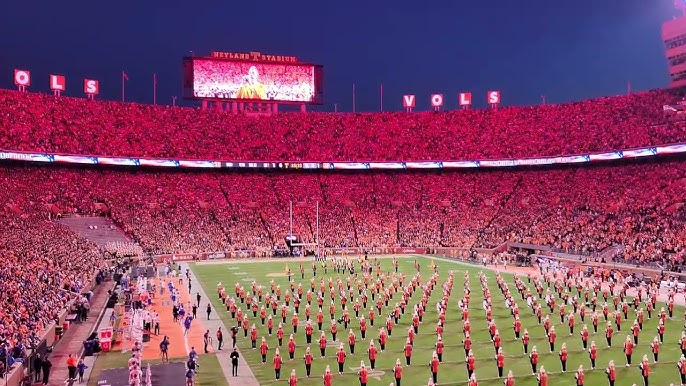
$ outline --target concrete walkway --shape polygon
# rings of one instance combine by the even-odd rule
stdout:
[[[99,318],[105,307],[109,297],[107,291],[113,288],[114,282],[110,280],[104,282],[93,289],[93,297],[90,302],[90,308],[87,321],[78,323],[71,323],[69,328],[60,341],[56,343],[51,354],[49,354],[49,358],[53,365],[50,375],[50,385],[64,385],[70,383],[65,381],[68,377],[68,370],[66,366],[66,360],[69,354],[73,354],[80,358],[83,351],[83,343],[95,329]]]
[[[229,386],[258,386],[260,385],[249,366],[240,352],[238,371],[238,377],[233,377],[230,355],[232,351],[230,334],[230,330],[218,316],[218,312],[223,311],[213,308],[212,316],[210,320],[205,319],[206,315],[203,311],[199,313],[204,328],[209,329],[214,344],[216,345],[216,331],[221,327],[224,334],[224,347],[220,350],[215,350],[216,355]],[[212,299],[205,291],[191,269],[191,279],[192,291],[191,298],[195,298],[194,294],[199,292],[202,297],[200,310],[204,310],[209,299]],[[190,268],[188,264],[182,262],[182,268],[181,272],[185,272],[186,268]],[[187,290],[187,285],[185,285],[183,290]],[[213,292],[213,296],[217,296]]]

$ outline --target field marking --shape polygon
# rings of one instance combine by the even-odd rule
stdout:
[[[376,369],[373,370],[369,367],[367,372],[369,377],[373,378],[379,381],[381,380],[381,377],[385,375],[385,371],[383,371]],[[358,372],[361,368],[362,367],[349,367],[350,371]]]

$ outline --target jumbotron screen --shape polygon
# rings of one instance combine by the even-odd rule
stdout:
[[[317,97],[320,91],[316,89],[319,83],[317,78],[321,72],[317,65],[292,63],[292,64],[226,60],[210,58],[191,58],[190,63],[186,62],[187,70],[191,70],[187,64],[192,64],[192,71],[186,71],[186,76],[192,76],[192,89],[192,97],[199,99],[219,99],[253,101],[269,101],[299,103],[317,103]]]

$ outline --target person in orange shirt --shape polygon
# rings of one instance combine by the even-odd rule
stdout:
[[[438,334],[437,341],[435,344],[436,352],[438,356],[439,362],[442,363],[444,346],[441,335],[439,335]]]
[[[642,356],[642,361],[639,367],[640,368],[644,383],[644,386],[649,386],[650,367],[647,355]]]
[[[322,376],[323,380],[323,385],[326,386],[332,386],[332,375],[331,370],[329,365],[327,365],[325,371],[324,375]]]
[[[515,379],[512,371],[510,370],[507,375],[506,379],[504,381],[504,386],[515,386]]]
[[[609,386],[614,386],[616,379],[616,370],[615,365],[613,360],[611,360],[608,365],[608,366],[605,371],[607,375]]]
[[[597,348],[594,340],[593,342],[592,340],[590,348],[588,349],[590,361],[591,361],[591,369],[595,369],[596,362],[597,356]]]
[[[530,362],[532,370],[532,375],[535,375],[539,357],[536,346],[533,346],[531,354],[529,355],[530,359]]]
[[[312,342],[312,337],[314,329],[313,325],[311,320],[307,320],[305,328],[306,338],[306,344],[310,345]]]
[[[348,340],[350,352],[352,354],[354,354],[355,344],[355,340],[356,340],[354,332],[351,328],[349,331]]]
[[[70,381],[74,381],[76,380],[77,360],[75,355],[69,354],[67,360],[66,359],[66,364],[68,368],[68,376]]]
[[[369,347],[367,351],[369,360],[370,360],[370,366],[371,370],[375,370],[375,364],[377,356],[377,352],[378,352],[374,344],[374,339],[370,340]]]
[[[294,358],[296,345],[295,343],[293,334],[291,334],[287,345],[289,354],[289,360],[291,360],[291,362]]]
[[[399,357],[396,361],[394,368],[393,366],[393,370],[395,381],[395,386],[401,386],[402,370],[402,366]]]
[[[686,385],[686,357],[682,354],[677,364],[677,368],[680,376],[681,382],[681,386]]]
[[[337,321],[334,319],[332,319],[331,322],[331,329],[332,341],[336,342],[336,338],[338,330]]]
[[[559,353],[559,356],[561,364],[562,372],[566,374],[566,367],[568,356],[568,351],[566,345],[566,343],[563,343],[561,349]]]
[[[475,370],[475,358],[473,352],[470,350],[465,361],[467,365],[468,377],[469,379]]]
[[[631,365],[632,353],[633,353],[634,345],[632,339],[630,335],[627,335],[624,345],[624,351],[626,358],[626,367],[630,367]]]
[[[651,344],[652,354],[653,352],[654,363],[657,363],[659,354],[660,346],[659,338],[656,336]]]
[[[280,379],[280,375],[281,369],[283,362],[283,360],[279,353],[279,349],[277,347],[275,350],[275,355],[273,359],[273,363],[275,372],[275,379],[278,380]]]
[[[339,349],[336,355],[339,373],[339,375],[343,373],[346,355],[345,351],[344,350],[344,346],[342,342],[339,347]]]
[[[469,380],[468,385],[469,386],[478,386],[478,382],[475,374],[472,374]],[[435,381],[434,384],[436,384]]]
[[[311,368],[313,360],[313,355],[311,354],[311,350],[309,346],[308,346],[305,353],[304,357],[303,357],[305,365],[306,371],[306,375],[309,379],[311,372]]]
[[[321,331],[319,342],[319,346],[320,350],[321,358],[323,358],[327,355],[325,354],[326,350],[327,340],[326,335],[324,331]]]
[[[577,386],[584,386],[584,372],[583,365],[580,365],[575,375],[576,383]]]
[[[413,347],[408,338],[404,347],[404,352],[406,360],[406,366],[410,366]]]
[[[299,322],[298,316],[295,312],[292,317],[292,321],[293,333],[296,335]]]
[[[548,386],[548,375],[546,371],[543,366],[541,366],[540,371],[537,375],[538,385],[539,386]]]
[[[605,332],[607,343],[607,347],[610,348],[612,347],[612,339],[613,331],[611,323],[608,320]]]
[[[360,364],[360,369],[358,372],[358,377],[360,384],[360,386],[366,386],[368,381],[368,371],[363,361]]]
[[[288,382],[289,386],[297,386],[298,380],[295,369],[294,368],[291,372]]]
[[[379,335],[379,340],[381,352],[384,352],[386,345],[388,337],[388,336],[384,327],[383,326],[380,330]]]
[[[263,336],[262,339],[260,346],[260,352],[262,359],[262,363],[265,364],[266,364],[267,355],[268,351],[268,346],[265,338]]]
[[[503,376],[505,359],[502,347],[498,349],[498,353],[495,357],[498,371],[498,378],[502,378]]]
[[[438,358],[438,354],[434,351],[432,355],[432,358],[429,364],[432,375],[432,379],[435,385],[438,383],[438,374],[440,362]]]

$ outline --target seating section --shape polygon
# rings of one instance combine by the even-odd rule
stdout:
[[[342,161],[448,160],[510,158],[572,154],[686,141],[686,132],[662,126],[650,126],[663,120],[662,106],[676,99],[667,91],[655,91],[558,105],[441,112],[350,114],[316,113],[285,113],[270,117],[250,117],[184,108],[98,101],[2,90],[0,94],[0,128],[4,129],[0,141],[0,149],[98,155],[243,160]]]

